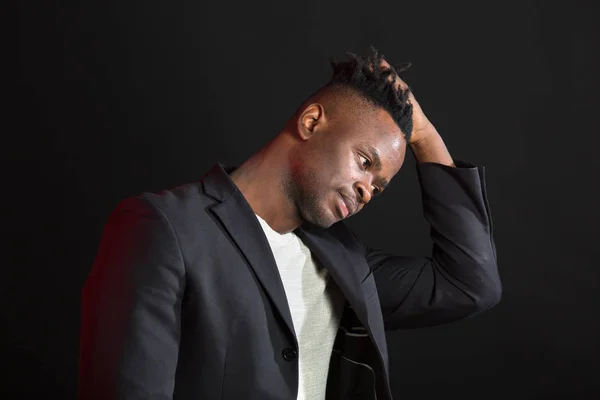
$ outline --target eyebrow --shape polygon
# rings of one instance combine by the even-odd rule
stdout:
[[[380,156],[378,150],[373,147],[369,145],[366,145],[366,146],[368,150],[371,154],[373,164],[378,172],[382,170],[382,165]],[[389,181],[385,179],[380,179],[379,182],[379,187],[380,185],[382,191],[389,187]]]

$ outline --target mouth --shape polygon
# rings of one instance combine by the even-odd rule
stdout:
[[[351,200],[344,196],[340,193],[338,193],[338,211],[342,218],[346,218],[356,212],[356,206]]]

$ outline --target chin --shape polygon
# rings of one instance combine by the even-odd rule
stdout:
[[[324,228],[328,228],[339,220],[328,208],[322,208],[324,209],[315,210],[315,212],[304,212],[301,214],[302,218],[305,222]]]
[[[316,225],[320,226],[322,228],[328,228],[330,227],[335,223],[339,221],[335,220],[333,221],[322,221]]]
[[[338,221],[319,221],[318,223],[314,222],[313,221],[313,225],[315,225],[319,227],[320,228],[326,229],[330,227]]]

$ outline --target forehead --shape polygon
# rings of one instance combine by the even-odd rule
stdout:
[[[404,159],[405,151],[405,139],[400,129],[389,113],[382,109],[378,109],[364,115],[358,116],[350,121],[349,137],[355,146],[364,146],[377,152],[379,155],[383,164],[388,164],[393,170],[399,169]]]

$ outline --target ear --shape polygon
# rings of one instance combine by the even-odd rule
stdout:
[[[310,139],[315,134],[318,129],[323,127],[325,123],[324,107],[318,103],[312,103],[305,108],[301,113],[297,121],[297,129],[301,139],[306,140]]]

